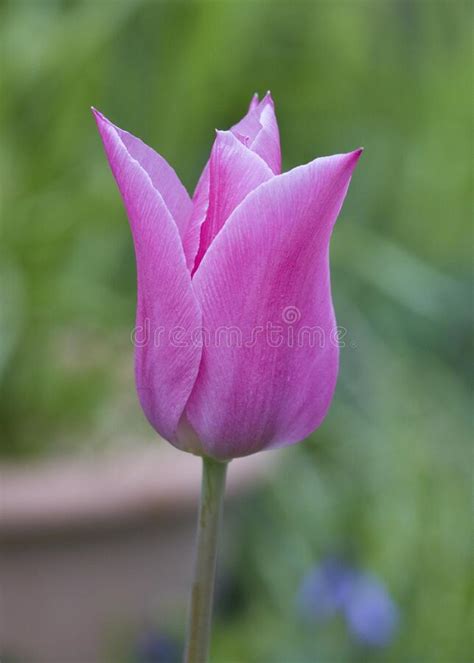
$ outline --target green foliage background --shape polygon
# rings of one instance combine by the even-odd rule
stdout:
[[[91,104],[154,147],[172,163],[191,192],[209,152],[215,127],[227,128],[243,114],[253,91],[273,91],[280,125],[285,170],[320,155],[366,147],[332,242],[333,291],[339,323],[348,329],[336,399],[326,422],[310,441],[289,450],[279,480],[264,488],[237,521],[243,548],[233,550],[232,563],[246,598],[242,611],[217,624],[214,661],[288,663],[367,661],[463,663],[473,659],[470,638],[472,583],[469,568],[472,543],[469,502],[472,473],[468,363],[471,309],[469,297],[472,200],[472,4],[459,0],[243,1],[189,2],[14,0],[2,3],[0,13],[1,83],[0,402],[1,455],[15,458],[108,443],[122,422],[116,404],[132,370],[129,334],[134,318],[135,279],[133,250],[121,203],[107,166],[89,109]],[[390,649],[373,652],[358,650],[340,624],[318,629],[300,623],[294,609],[294,594],[305,571],[328,551],[344,551],[384,580],[401,609],[401,630]],[[135,400],[126,412],[141,421]]]

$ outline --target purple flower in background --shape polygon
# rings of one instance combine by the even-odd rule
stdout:
[[[342,609],[353,584],[354,570],[336,558],[329,557],[322,562],[320,566],[313,568],[304,579],[299,592],[298,601],[301,612],[311,619],[323,620],[332,616]]]
[[[364,573],[336,558],[329,557],[307,574],[303,581],[298,594],[298,604],[305,617],[317,621],[324,621],[339,614],[344,617],[349,631],[360,643],[368,646],[379,647],[388,645],[394,636],[398,623],[398,610],[383,584],[372,575]]]
[[[182,653],[178,643],[170,637],[159,633],[153,630],[149,630],[141,634],[136,645],[136,649],[135,658],[138,663],[179,663]]]
[[[385,646],[390,643],[398,623],[398,611],[396,606],[381,582],[371,575],[361,574],[356,578],[348,601],[345,607],[345,616],[351,633],[361,642],[370,646]]]

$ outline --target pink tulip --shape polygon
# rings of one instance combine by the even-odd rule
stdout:
[[[270,94],[261,101],[255,96],[245,117],[228,131],[219,131],[192,200],[168,162],[141,141],[113,124],[97,111],[93,110],[109,162],[125,204],[135,244],[138,283],[137,328],[143,339],[136,343],[136,380],[141,406],[157,432],[180,449],[224,460],[299,442],[321,424],[331,403],[337,379],[339,353],[329,274],[329,240],[361,150],[317,159],[282,174],[279,133]]]

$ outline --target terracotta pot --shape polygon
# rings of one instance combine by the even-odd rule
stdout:
[[[201,459],[176,451],[166,443],[111,455],[50,460],[31,465],[1,465],[1,514],[0,529],[1,651],[30,663],[92,663],[104,660],[108,644],[122,628],[137,633],[146,623],[167,622],[172,614],[181,614],[185,606],[191,578],[195,517],[200,483]],[[229,467],[227,510],[238,495],[248,491],[268,469],[272,454],[265,453],[232,462]]]

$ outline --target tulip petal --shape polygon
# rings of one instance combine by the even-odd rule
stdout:
[[[251,103],[249,111],[245,117],[238,123],[232,127],[231,131],[235,134],[246,138],[245,143],[250,149],[262,157],[275,174],[281,173],[281,153],[279,131],[274,109],[274,103],[269,91],[262,101],[255,106]]]
[[[259,102],[259,97],[258,93],[254,93],[249,105],[249,111],[251,111],[258,106]]]
[[[274,111],[274,104],[269,92],[264,99],[259,102],[257,93],[252,97],[247,114],[236,124],[230,130],[243,144],[262,158],[276,175],[281,172],[281,153],[278,126]],[[206,218],[209,202],[210,161],[208,161],[201,175],[192,200],[193,209],[189,223],[183,239],[183,244],[188,266],[191,272],[195,267],[195,259],[200,245],[201,227]]]
[[[102,123],[107,123],[114,128],[131,158],[136,160],[148,175],[153,185],[161,195],[178,228],[180,236],[183,239],[192,211],[192,203],[188,193],[173,169],[164,158],[138,138],[114,125],[100,113],[94,109],[94,114]]]
[[[135,349],[135,366],[137,390],[143,410],[152,425],[163,437],[176,444],[176,429],[197,375],[202,349],[189,341],[193,330],[201,326],[201,316],[199,306],[193,291],[177,226],[161,193],[157,189],[151,176],[165,173],[165,184],[170,182],[162,165],[143,148],[114,126],[99,113],[94,112],[108,160],[123,199],[129,220],[135,246],[138,286],[136,328],[134,333]],[[173,209],[178,199],[175,191],[166,198]]]
[[[193,287],[201,306],[206,334],[199,374],[186,408],[186,416],[208,454],[221,459],[243,456],[260,450],[294,443],[304,438],[322,422],[331,402],[337,378],[339,349],[334,333],[335,321],[331,297],[328,253],[331,231],[345,197],[353,169],[360,155],[358,151],[348,154],[321,158],[268,181],[249,194],[235,210],[206,253],[193,281]]]
[[[237,206],[249,193],[261,184],[274,176],[272,172],[263,159],[247,148],[229,131],[218,131],[216,139],[211,153],[210,164],[209,203],[205,220],[201,228],[200,244],[194,268],[197,269],[204,255],[214,239],[223,226],[226,220]]]
[[[191,273],[194,268],[196,256],[198,251],[202,224],[205,220],[209,203],[209,198],[210,162],[208,161],[205,166],[199,180],[192,200],[193,208],[188,228],[183,240],[183,245],[186,257],[188,269]]]
[[[262,101],[263,105],[259,120],[262,126],[261,130],[257,135],[250,148],[263,158],[275,174],[281,174],[281,154],[278,125],[276,119],[273,102],[270,95]]]
[[[260,122],[260,106],[262,102],[254,106],[251,105],[246,115],[236,124],[231,127],[230,131],[244,144],[250,149],[258,134],[262,130],[262,126]]]

